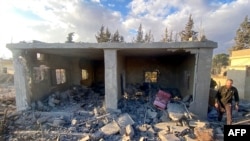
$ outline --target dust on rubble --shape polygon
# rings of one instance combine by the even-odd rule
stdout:
[[[14,112],[16,111],[15,100],[14,80],[13,75],[11,74],[0,74],[0,140],[3,140],[3,136],[5,132],[6,134],[7,123],[6,125],[7,118],[7,114],[10,113]]]
[[[147,89],[147,90],[132,86],[125,90],[125,93],[118,103],[118,110],[105,109],[104,96],[104,85],[97,85],[93,87],[87,87],[78,85],[74,85],[65,91],[52,93],[46,98],[42,100],[33,102],[28,110],[15,112],[15,107],[14,92],[13,87],[6,87],[1,90],[6,93],[1,101],[1,109],[3,110],[2,127],[2,133],[0,139],[12,141],[48,141],[52,140],[61,141],[142,141],[150,140],[159,141],[178,140],[176,141],[186,140],[202,140],[212,141],[223,140],[223,122],[218,122],[214,119],[214,109],[210,109],[209,114],[209,120],[201,120],[196,116],[187,110],[192,99],[189,95],[183,98],[171,94],[171,99],[167,96],[164,102],[161,96],[169,92],[161,91],[155,88]],[[234,115],[234,119],[240,119],[244,116],[246,117],[250,115],[247,111],[250,107],[249,103],[242,103],[240,107],[245,109]],[[4,113],[4,109],[8,109],[7,113]]]

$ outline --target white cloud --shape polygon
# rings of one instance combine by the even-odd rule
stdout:
[[[3,52],[10,54],[4,47],[6,43],[13,42],[17,42],[25,40],[38,40],[46,42],[65,42],[67,34],[71,32],[75,32],[77,36],[76,41],[89,42],[96,42],[95,35],[101,26],[102,24],[110,29],[112,33],[118,29],[121,35],[125,36],[125,41],[130,42],[135,35],[130,32],[137,30],[140,22],[144,28],[144,32],[152,31],[155,41],[159,41],[164,33],[166,27],[176,33],[181,31],[184,27],[190,14],[192,14],[195,24],[194,30],[198,31],[202,24],[208,39],[218,42],[219,48],[215,51],[226,52],[228,47],[232,46],[235,33],[239,25],[243,20],[246,15],[250,15],[249,7],[250,5],[250,0],[237,0],[227,4],[214,1],[190,0],[186,1],[180,0],[173,0],[169,1],[163,0],[133,0],[128,6],[129,10],[127,15],[124,18],[119,11],[113,11],[100,4],[100,0],[93,0],[90,2],[79,0],[48,0],[41,1],[27,0],[19,1],[12,0],[8,1],[0,1],[0,15],[1,19],[0,26],[0,38],[1,36],[0,47],[0,57]],[[20,14],[15,10],[19,10]],[[30,15],[26,13],[32,13]]]
[[[100,0],[90,0],[93,2],[100,3]]]
[[[249,7],[250,5],[250,0],[239,0],[224,4],[218,1],[214,2],[209,1],[193,0],[184,1],[180,0],[167,1],[163,0],[133,0],[129,6],[131,9],[130,13],[126,20],[122,23],[128,28],[137,28],[141,22],[146,31],[151,29],[154,35],[156,41],[159,41],[164,33],[165,28],[168,27],[169,30],[173,30],[175,33],[183,30],[190,14],[192,14],[195,23],[194,30],[199,31],[203,28],[208,39],[218,42],[218,47],[214,52],[227,52],[229,47],[233,46],[233,40],[236,31],[240,24],[243,20],[246,15],[250,15]],[[171,8],[175,9],[174,13],[169,13]]]

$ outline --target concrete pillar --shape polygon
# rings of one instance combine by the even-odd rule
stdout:
[[[30,102],[30,89],[28,81],[26,61],[24,57],[22,56],[22,52],[18,50],[14,50],[12,51],[13,55],[13,64],[15,72],[14,73],[14,80],[16,96],[16,103],[17,111],[23,110],[27,109]]]
[[[190,106],[190,111],[197,115],[202,119],[207,119],[208,105],[209,94],[211,77],[210,73],[211,67],[211,60],[213,52],[212,51],[214,50],[210,49],[199,49],[196,55],[196,63],[195,67],[196,67],[195,75],[193,101]]]
[[[104,53],[105,77],[105,101],[106,109],[117,109],[118,97],[118,82],[117,65],[117,50],[113,49],[106,49],[105,48]]]

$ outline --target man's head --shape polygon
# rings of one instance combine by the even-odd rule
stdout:
[[[226,82],[226,86],[227,88],[231,88],[233,83],[233,80],[231,79],[227,79]]]

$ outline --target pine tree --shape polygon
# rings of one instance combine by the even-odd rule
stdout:
[[[116,30],[116,31],[113,35],[111,41],[112,42],[124,42],[124,39],[122,35],[121,37],[118,30]]]
[[[168,31],[167,27],[166,27],[164,36],[162,40],[164,42],[168,42],[169,40]]]
[[[104,42],[110,42],[111,40],[111,34],[108,28],[106,28],[105,39],[104,37]]]
[[[104,31],[105,29],[106,28],[102,25],[98,34],[97,36],[96,34],[96,39],[98,43],[105,42],[105,36],[106,36]]]
[[[136,40],[135,42],[139,43],[143,43],[144,42],[143,37],[142,25],[140,24],[139,28],[138,28]]]
[[[236,32],[236,36],[234,40],[235,40],[235,45],[233,46],[233,50],[238,50],[250,48],[250,22],[248,18],[248,17],[247,15],[242,23],[241,23],[239,28]]]
[[[74,32],[72,32],[68,34],[66,43],[73,43],[73,40]]]
[[[173,37],[173,31],[171,31],[169,37],[169,42],[172,42],[173,40],[172,35]]]
[[[192,37],[197,38],[197,32],[196,32],[192,30],[193,28],[194,23],[192,17],[192,15],[190,15],[188,21],[186,25],[185,30],[181,31],[180,35],[181,37],[181,41],[190,41],[188,40]]]

